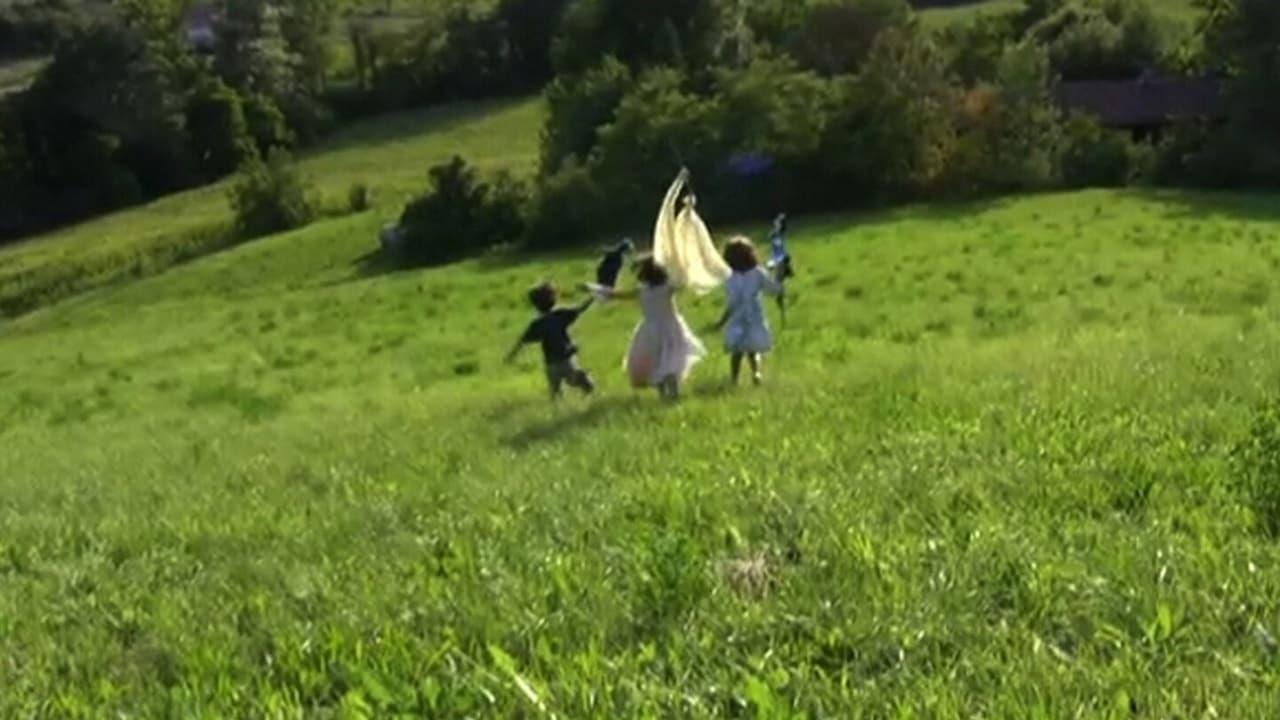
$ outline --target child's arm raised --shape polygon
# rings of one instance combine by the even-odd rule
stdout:
[[[780,282],[768,272],[762,269],[758,269],[762,279],[762,287],[763,291],[772,296],[780,296],[784,291],[783,284]]]
[[[632,300],[638,297],[638,292],[635,290],[624,290],[604,288],[588,283],[582,283],[580,287],[589,292],[600,292],[610,299]],[[586,305],[582,309],[586,310]]]

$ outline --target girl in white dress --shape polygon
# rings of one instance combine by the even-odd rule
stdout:
[[[612,297],[625,299],[632,298],[640,300],[642,319],[634,332],[624,365],[634,388],[655,387],[663,398],[673,400],[678,399],[681,385],[692,369],[706,354],[704,346],[694,334],[678,311],[675,301],[676,288],[670,281],[667,271],[653,257],[644,257],[637,262],[637,276],[641,284],[637,289],[629,291],[612,291]]]
[[[731,240],[725,248],[724,259],[733,272],[725,283],[727,306],[717,326],[725,331],[725,347],[731,356],[731,376],[734,383],[738,383],[743,357],[747,358],[752,370],[753,381],[758,385],[761,381],[761,356],[773,348],[773,337],[767,321],[761,296],[763,292],[777,297],[782,291],[782,286],[761,267],[755,249],[747,238],[739,236]]]

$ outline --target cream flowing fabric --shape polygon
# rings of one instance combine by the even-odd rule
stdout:
[[[688,171],[682,171],[667,193],[657,219],[654,235],[654,259],[667,270],[673,287],[688,289],[702,295],[721,286],[731,276],[731,270],[717,252],[708,229],[696,212],[691,195],[682,208],[677,208],[680,193],[687,183]]]

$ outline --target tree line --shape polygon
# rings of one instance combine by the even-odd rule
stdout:
[[[549,108],[538,178],[520,193],[505,179],[474,196],[490,212],[497,196],[520,208],[522,242],[531,247],[554,247],[616,231],[640,230],[650,218],[652,189],[665,186],[678,165],[689,166],[697,180],[700,207],[718,222],[764,219],[780,211],[832,211],[914,201],[1133,183],[1222,188],[1271,186],[1280,180],[1274,149],[1280,98],[1267,65],[1280,36],[1280,6],[1267,0],[1204,0],[1202,21],[1185,35],[1175,35],[1143,0],[1029,0],[1020,12],[986,16],[936,32],[925,28],[903,0],[849,0],[816,4],[735,0],[578,0],[568,5],[552,49],[553,78],[544,93]],[[1128,80],[1154,71],[1182,76],[1223,76],[1228,122],[1188,117],[1154,143],[1102,128],[1093,117],[1065,115],[1052,93],[1060,80]],[[404,217],[412,262],[444,262],[510,239],[511,229],[489,235],[458,223],[467,213],[432,216],[419,206]],[[454,162],[433,175],[432,193],[458,198],[487,183]]]
[[[925,28],[904,0],[499,0],[490,10],[449,10],[389,40],[361,18],[342,20],[334,0],[227,0],[214,54],[201,56],[181,41],[181,0],[121,0],[110,19],[75,29],[58,42],[56,56],[28,92],[9,98],[0,109],[0,180],[13,189],[0,208],[0,237],[14,237],[211,180],[263,159],[273,149],[305,144],[358,114],[542,89],[548,105],[538,176],[530,183],[479,178],[463,162],[436,169],[425,197],[405,214],[415,262],[439,262],[518,238],[536,248],[565,244],[643,224],[651,209],[645,199],[682,164],[693,170],[707,214],[726,222],[779,211],[836,210],[931,198],[1136,182],[1224,187],[1270,185],[1280,178],[1272,118],[1280,111],[1269,64],[1280,33],[1280,8],[1267,0],[1203,0],[1203,20],[1192,33],[1174,37],[1144,0],[1028,0],[1023,9],[935,31]],[[1051,96],[1061,79],[1128,78],[1149,69],[1198,74],[1214,70],[1227,77],[1227,125],[1192,122],[1174,128],[1159,144],[1137,143],[1084,117],[1065,117]],[[354,61],[351,81],[337,86],[328,78],[335,32],[345,33]]]

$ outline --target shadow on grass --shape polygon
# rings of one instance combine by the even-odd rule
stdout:
[[[352,267],[355,273],[356,279],[369,279],[411,271],[414,268],[396,262],[380,249],[374,249],[357,258],[352,263]]]
[[[634,412],[648,410],[650,405],[655,408],[660,406],[643,402],[644,397],[636,394],[621,395],[604,398],[597,397],[589,401],[588,405],[580,408],[558,407],[550,409],[554,416],[547,420],[533,424],[506,438],[505,443],[517,450],[524,450],[541,443],[550,442],[596,424],[605,418],[623,412]]]
[[[1170,219],[1228,219],[1250,221],[1271,221],[1280,220],[1280,203],[1276,202],[1275,194],[1261,191],[1239,192],[1179,190],[1167,189],[1134,189],[1126,192],[1127,196],[1160,206]]]

